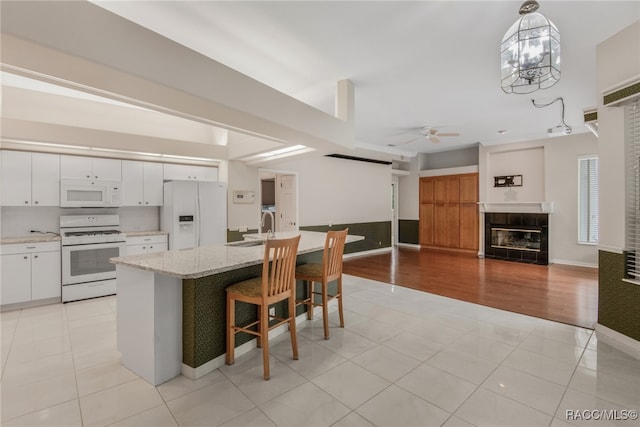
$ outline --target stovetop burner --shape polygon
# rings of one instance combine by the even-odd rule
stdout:
[[[119,215],[105,214],[107,215],[73,215],[60,217],[60,227],[63,246],[83,245],[109,243],[120,243],[125,241],[126,235],[119,230]]]

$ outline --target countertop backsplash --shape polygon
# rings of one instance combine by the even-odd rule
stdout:
[[[59,216],[64,215],[105,214],[120,214],[120,227],[122,231],[136,231],[159,230],[160,207],[131,207],[109,208],[70,208],[48,207],[2,207],[0,210],[1,238],[21,237],[32,235],[31,230],[36,230],[47,232],[59,233]]]

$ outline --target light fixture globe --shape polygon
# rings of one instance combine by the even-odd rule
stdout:
[[[541,13],[536,12],[539,6],[536,1],[528,0],[520,8],[521,18],[512,25],[506,33],[501,44],[502,89],[507,93],[526,94],[537,90],[551,87],[560,80],[560,35],[556,26]]]

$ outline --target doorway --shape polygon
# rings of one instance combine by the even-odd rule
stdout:
[[[260,183],[259,228],[260,232],[265,233],[269,231],[279,232],[286,231],[298,231],[298,196],[297,173],[285,171],[278,171],[263,169],[259,169],[259,176]]]

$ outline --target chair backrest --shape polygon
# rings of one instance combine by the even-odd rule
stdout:
[[[263,297],[267,298],[289,291],[295,283],[295,271],[298,245],[300,238],[300,234],[294,237],[285,239],[268,239],[265,248],[262,276]]]
[[[326,236],[322,262],[323,268],[323,274],[329,282],[340,276],[342,270],[344,247],[348,232],[348,228],[340,231],[328,231]]]

